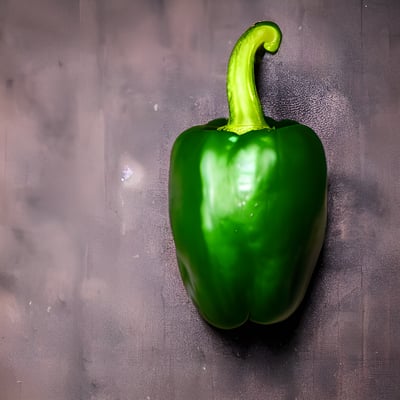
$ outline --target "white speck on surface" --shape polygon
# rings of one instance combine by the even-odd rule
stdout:
[[[150,396],[146,396],[146,400],[151,400]]]
[[[125,166],[122,171],[121,178],[121,182],[124,182],[128,180],[132,177],[133,173],[133,171],[129,166]]]
[[[206,371],[204,370],[206,370],[206,366],[202,366],[202,370]]]
[[[136,254],[132,257],[136,259],[140,257],[139,254]]]
[[[52,307],[50,306],[48,306],[47,309],[47,313],[50,313]]]
[[[301,25],[299,26],[298,27],[299,32],[301,29],[302,31],[302,26]]]
[[[32,300],[30,300],[28,304],[30,307],[32,304]]]
[[[156,102],[153,107],[154,111],[156,111],[157,112],[159,108],[159,106]]]
[[[141,184],[145,175],[145,171],[142,164],[135,159],[126,154],[122,154],[119,164],[120,178],[121,183],[120,187],[124,191],[120,193],[120,199],[126,199],[125,194],[126,196],[127,190],[137,189],[141,189]]]

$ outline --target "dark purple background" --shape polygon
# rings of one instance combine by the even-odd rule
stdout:
[[[97,0],[0,0],[0,400],[155,400],[310,399],[392,400],[400,397],[400,177],[400,2],[396,0],[365,1],[215,0]],[[187,127],[226,115],[225,70],[232,46],[243,31],[257,20],[273,20],[280,25],[284,36],[280,51],[274,56],[266,56],[257,70],[258,88],[267,114],[275,118],[293,118],[314,128],[326,147],[330,174],[328,232],[320,263],[303,306],[288,322],[272,327],[246,327],[226,334],[210,328],[199,317],[186,296],[178,274],[167,214],[168,153],[176,136]],[[132,175],[122,182],[124,171]]]

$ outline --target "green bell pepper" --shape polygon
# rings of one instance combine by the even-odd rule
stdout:
[[[171,151],[169,183],[169,215],[181,277],[189,295],[205,320],[215,327],[226,329],[237,327],[249,320],[263,324],[271,324],[284,320],[292,314],[302,301],[318,258],[324,239],[327,215],[327,165],[322,143],[312,129],[292,121],[275,121],[264,116],[255,86],[254,71],[255,53],[263,46],[269,53],[275,53],[281,44],[281,30],[273,22],[260,22],[248,29],[237,42],[230,57],[227,75],[227,93],[230,115],[229,120],[219,119],[188,129],[177,138]]]

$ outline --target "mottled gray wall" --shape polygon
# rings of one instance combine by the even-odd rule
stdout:
[[[400,215],[400,129],[400,2],[396,0],[211,1],[179,0],[0,0],[0,400],[119,400],[344,399],[398,399],[400,395],[400,254],[399,237]],[[257,70],[258,88],[267,114],[277,118],[293,118],[316,129],[326,148],[330,171],[329,224],[325,246],[309,292],[300,310],[289,321],[274,327],[247,327],[223,334],[205,325],[186,296],[178,274],[167,216],[167,182],[169,150],[179,131],[228,113],[225,97],[225,69],[232,46],[241,33],[256,20],[275,20],[285,35],[278,55],[266,56]]]

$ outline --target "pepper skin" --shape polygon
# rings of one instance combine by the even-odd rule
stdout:
[[[281,40],[280,28],[272,22],[260,22],[248,29],[237,42],[230,57],[227,76],[227,93],[230,115],[229,120],[221,119],[188,129],[177,138],[171,151],[169,185],[169,214],[180,273],[187,291],[203,318],[216,328],[229,329],[238,327],[248,320],[263,324],[271,324],[284,320],[292,314],[302,301],[317,261],[324,239],[327,215],[327,168],[324,150],[320,140],[310,128],[292,121],[276,121],[265,117],[255,88],[254,73],[255,54],[262,45],[271,54],[278,50]]]

